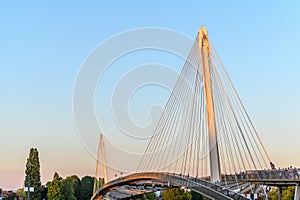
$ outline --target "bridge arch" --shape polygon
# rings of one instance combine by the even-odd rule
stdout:
[[[235,192],[234,191],[221,186],[202,179],[183,176],[176,174],[167,173],[161,172],[143,172],[141,173],[137,173],[126,176],[109,182],[103,185],[94,195],[91,199],[94,200],[99,200],[103,198],[109,191],[116,187],[128,184],[129,183],[139,181],[154,180],[163,182],[167,182],[171,185],[178,186],[186,186],[195,192],[196,192],[211,199],[243,199],[242,195]]]

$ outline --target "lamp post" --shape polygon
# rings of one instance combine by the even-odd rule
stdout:
[[[29,169],[28,167],[28,171],[27,182],[28,182],[27,187],[27,196],[28,200],[30,200],[30,180],[31,166],[32,168],[33,164],[29,163],[25,166],[30,167]]]

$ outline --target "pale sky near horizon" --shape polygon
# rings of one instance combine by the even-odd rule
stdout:
[[[95,160],[84,148],[77,135],[73,117],[72,104],[72,96],[74,84],[81,65],[95,47],[108,38],[121,32],[136,28],[155,27],[171,29],[182,33],[194,39],[201,25],[205,25],[213,43],[261,137],[270,156],[276,165],[284,167],[292,165],[300,167],[299,147],[300,133],[300,29],[300,1],[250,1],[196,1],[182,2],[140,1],[120,2],[112,1],[104,3],[100,1],[86,2],[67,1],[21,2],[0,2],[0,77],[1,83],[0,114],[0,150],[1,154],[0,171],[0,188],[13,189],[22,187],[26,160],[31,147],[38,147],[40,156],[42,180],[43,184],[52,179],[54,172],[58,172],[63,177],[74,174],[81,176],[95,174]],[[166,55],[166,60],[171,66],[177,63]],[[142,93],[138,93],[137,99],[148,98]],[[142,112],[135,116],[139,116],[147,113]],[[143,55],[138,55],[141,61]],[[176,66],[177,72],[181,66]],[[149,56],[147,61],[152,62]]]

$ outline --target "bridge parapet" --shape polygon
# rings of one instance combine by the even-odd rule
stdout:
[[[272,180],[300,180],[300,169],[296,169],[298,168],[294,169],[282,169],[262,170],[258,170],[248,171],[240,173],[233,174],[229,175],[224,175],[224,179],[227,180],[250,180],[248,179],[255,180],[267,179]]]

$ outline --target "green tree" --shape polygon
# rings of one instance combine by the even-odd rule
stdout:
[[[21,188],[16,191],[17,196],[22,197],[24,199],[25,199],[27,195],[26,192],[24,192],[23,188]]]
[[[204,200],[204,197],[200,194],[196,192],[192,191],[191,190],[192,200]]]
[[[49,188],[51,184],[51,181],[49,181],[46,183],[46,187]]]
[[[47,195],[49,200],[59,200],[63,199],[63,196],[61,192],[61,179],[58,174],[58,173],[54,172],[56,173],[54,174],[53,179],[49,186]]]
[[[48,187],[44,185],[42,185],[41,199],[44,200],[48,200],[47,194],[48,192]]]
[[[149,193],[145,195],[145,199],[150,200],[155,200],[156,197],[154,192],[150,192],[152,193]]]
[[[185,191],[179,188],[173,188],[171,189],[170,189],[163,191],[162,196],[164,200],[170,200],[168,199],[177,200],[191,200],[192,198],[192,196],[190,192],[183,192]]]
[[[74,195],[74,189],[73,187],[74,183],[71,177],[67,177],[66,179],[62,180],[61,188],[61,192],[63,196],[63,199],[66,200],[76,200],[76,199]]]
[[[273,200],[278,200],[278,189],[276,188],[272,188],[269,193],[268,195],[268,199]]]
[[[294,198],[295,188],[294,186],[290,186],[288,187],[283,189],[282,194],[282,200],[293,200]]]
[[[94,178],[90,176],[86,176],[81,179],[80,194],[80,200],[88,200],[92,197],[93,193]]]
[[[183,194],[185,195],[184,196],[183,199],[190,200],[192,200],[192,196],[191,192],[187,192]]]
[[[71,178],[73,182],[74,194],[75,198],[78,200],[80,199],[80,189],[81,191],[80,187],[81,183],[79,177],[75,175],[73,175],[69,178]]]
[[[28,187],[28,176],[30,173],[30,187],[34,187],[34,192],[31,192],[30,195],[30,199],[35,200],[40,200],[41,198],[41,193],[42,189],[41,185],[40,166],[38,151],[36,148],[31,148],[30,151],[29,156],[27,159],[25,174],[24,186],[27,187]],[[27,195],[26,198],[27,200]]]
[[[282,190],[282,200],[292,200],[294,199],[295,187],[293,186],[289,186],[291,187],[283,187]],[[278,198],[278,189],[272,188],[268,195],[268,198],[272,200],[277,200]]]
[[[18,198],[16,194],[17,193],[11,192],[9,192],[7,198],[6,196],[5,200],[16,200]]]

